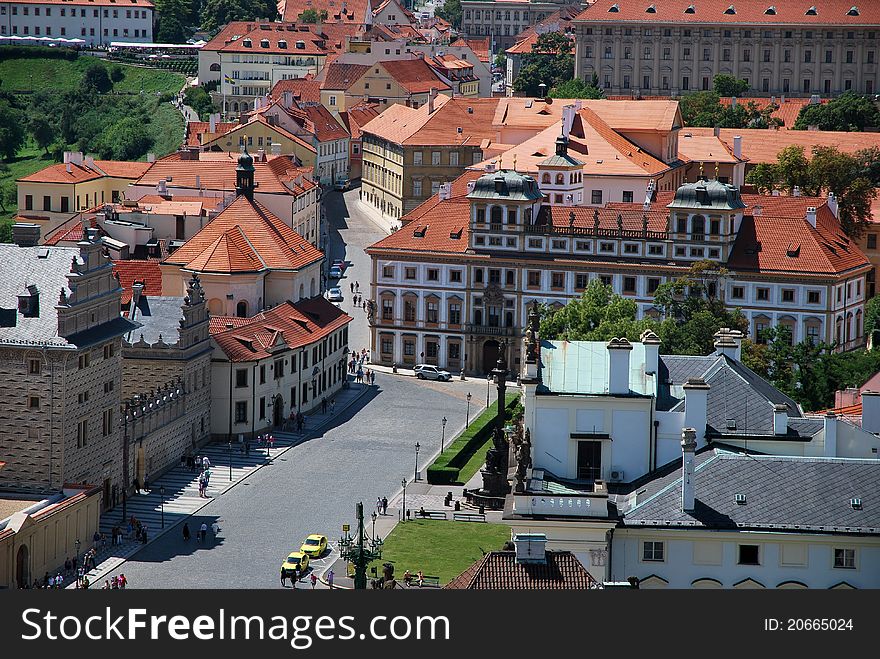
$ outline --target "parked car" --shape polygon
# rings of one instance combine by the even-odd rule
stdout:
[[[300,552],[312,558],[320,558],[321,556],[327,548],[328,539],[325,536],[317,534],[310,534],[300,548]]]
[[[338,279],[342,277],[342,271],[335,265],[330,268],[329,273],[330,278]]]
[[[298,569],[300,575],[304,574],[308,568],[309,564],[309,556],[301,552],[291,552],[282,564],[281,569],[288,575],[292,575],[295,569]]]
[[[414,367],[414,371],[418,379],[425,379],[443,381],[448,381],[452,378],[451,373],[434,365],[420,364]]]
[[[337,267],[344,273],[347,269],[349,267],[347,262],[342,259],[336,259],[331,263],[331,267]]]
[[[343,295],[341,289],[338,287],[333,287],[327,290],[327,299],[332,302],[341,302],[343,299]]]
[[[349,189],[350,185],[350,181],[347,177],[343,179],[339,179],[334,182],[334,189],[340,191],[345,191]]]

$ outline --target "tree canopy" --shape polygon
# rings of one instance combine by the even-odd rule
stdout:
[[[766,128],[773,122],[770,117],[772,113],[778,106],[771,104],[760,110],[753,101],[736,103],[736,105],[722,105],[719,94],[715,91],[700,91],[683,96],[680,101],[680,108],[685,125],[697,127],[746,128]]]
[[[441,8],[435,10],[435,15],[450,23],[455,30],[460,29],[462,21],[462,10],[460,0],[446,0],[444,4]]]
[[[802,146],[788,146],[778,154],[776,163],[761,163],[746,176],[746,182],[756,185],[761,192],[770,192],[776,188],[791,194],[796,186],[804,196],[820,196],[833,192],[838,200],[839,218],[841,226],[849,237],[858,238],[864,231],[871,219],[871,204],[876,195],[877,178],[880,174],[877,158],[880,150],[869,149],[853,154],[843,153],[835,147],[816,146],[812,147],[812,157],[808,159]]]
[[[103,94],[111,90],[113,85],[106,67],[102,63],[96,62],[88,67],[83,76],[82,85],[85,89],[95,93]]]
[[[539,35],[532,47],[532,52],[523,55],[521,71],[514,82],[514,90],[529,96],[539,96],[546,95],[553,88],[560,84],[571,80],[574,72],[574,61],[572,53],[572,41],[570,36],[559,32],[548,32]],[[542,91],[541,84],[547,85]]]
[[[265,19],[272,21],[278,16],[278,9],[274,0],[204,0],[200,14],[202,23],[201,27],[206,30],[214,30],[232,21]]]
[[[604,91],[596,84],[598,80],[588,83],[582,79],[578,78],[573,78],[559,84],[552,89],[548,95],[554,98],[575,99],[600,99],[605,97]]]
[[[202,87],[197,87],[187,87],[184,94],[185,104],[194,109],[202,120],[208,120],[210,114],[220,111],[207,91]]]
[[[743,79],[739,79],[734,76],[725,74],[717,74],[713,80],[713,88],[716,94],[720,96],[742,96],[749,90],[750,86],[748,81]]]
[[[880,127],[880,113],[875,104],[870,98],[849,91],[825,104],[807,105],[802,108],[793,126],[794,130],[807,130],[809,126],[814,125],[820,130],[833,131],[863,131],[868,127]]]
[[[0,99],[0,156],[7,161],[13,159],[26,140],[25,121],[25,115],[19,108],[5,99]]]

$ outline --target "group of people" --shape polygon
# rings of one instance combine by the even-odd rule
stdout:
[[[388,500],[387,497],[377,497],[376,507],[377,509],[377,514],[382,515],[387,515]]]
[[[201,544],[206,542],[208,526],[204,521],[197,532],[197,542]],[[183,540],[186,542],[190,539],[191,535],[188,522],[185,522],[182,531]],[[210,527],[212,532],[212,539],[216,539],[220,529],[220,528],[216,519]]]
[[[368,351],[364,347],[359,354],[357,351],[352,351],[350,360],[348,362],[348,370],[349,374],[354,375],[356,383],[375,384],[375,372],[370,369],[364,369],[364,365],[368,362]]]
[[[133,514],[129,520],[127,528],[127,534],[129,538],[135,539],[145,544],[147,543],[148,533],[146,524],[142,524]]]
[[[125,589],[127,584],[127,580],[124,574],[120,574],[119,576],[113,576],[110,580],[105,580],[102,589]]]
[[[408,568],[404,574],[403,580],[405,585],[409,587],[413,585],[413,576]],[[419,570],[417,573],[416,578],[418,586],[422,587],[424,583],[424,578],[423,571]]]
[[[122,528],[119,526],[114,526],[111,530],[111,541],[112,546],[121,545],[123,540],[124,534]]]
[[[210,467],[211,463],[207,455],[202,457],[201,462],[202,471],[198,479],[199,495],[202,498],[208,498],[207,491],[211,475]]]
[[[302,433],[304,428],[305,422],[305,418],[301,411],[292,411],[290,417],[290,424],[295,428],[298,433]],[[270,443],[270,448],[274,446],[274,437],[272,437],[272,443]]]
[[[331,414],[334,412],[336,403],[334,398],[329,401],[323,396],[321,404],[322,409],[322,413],[327,414],[328,407]]]
[[[268,447],[268,449],[274,449],[275,441],[275,436],[271,433],[265,433],[257,436],[258,445],[262,446],[264,445]]]
[[[300,573],[300,569],[297,567],[291,572],[282,567],[280,577],[282,587],[286,586],[286,580],[290,579],[291,587],[296,589],[296,583],[300,582],[303,575]],[[312,571],[310,577],[311,586],[313,590],[317,584],[318,578],[314,571]]]

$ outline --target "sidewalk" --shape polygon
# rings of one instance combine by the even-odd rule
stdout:
[[[370,390],[373,386],[351,382],[349,388],[340,390],[334,397],[336,404],[334,411],[325,413],[318,411],[307,415],[303,433],[289,432],[273,432],[276,439],[274,449],[269,449],[252,444],[249,454],[243,454],[238,444],[233,441],[231,453],[228,442],[216,442],[205,445],[198,452],[198,456],[208,456],[211,474],[206,498],[198,497],[198,470],[191,471],[184,465],[177,465],[155,481],[150,481],[150,491],[142,491],[127,499],[126,516],[133,516],[147,527],[148,544],[169,531],[180,532],[175,527],[245,479],[251,474],[295,446],[315,436]],[[111,531],[114,526],[120,526],[125,534],[128,521],[122,517],[122,504],[101,516],[100,531],[106,535],[106,544],[98,549],[95,568],[86,573],[92,588],[100,590],[105,575],[117,568],[145,545],[139,541],[125,537],[121,545],[111,546]],[[80,547],[80,556],[93,546],[92,538],[84,538]],[[73,574],[65,576],[65,588],[75,588],[75,579]],[[191,528],[190,532],[194,538],[198,528]],[[159,492],[163,486],[165,491],[164,497]],[[161,523],[164,514],[164,529]]]
[[[373,206],[359,198],[355,201],[358,212],[365,216],[375,224],[387,234],[391,234],[395,230],[400,229],[401,225],[399,221],[390,219]]]

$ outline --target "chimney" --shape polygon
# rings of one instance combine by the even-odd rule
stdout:
[[[572,104],[563,106],[562,111],[562,133],[566,139],[569,137],[570,132],[576,113],[575,106]]]
[[[437,88],[433,87],[429,90],[428,105],[428,115],[433,114],[434,110],[434,102],[437,95]]]
[[[809,124],[807,128],[808,133],[809,132],[816,132],[820,129],[819,128],[818,124]]]
[[[874,391],[861,391],[862,415],[862,421],[861,428],[867,432],[874,434],[880,433],[880,392]]]
[[[69,158],[67,161],[73,164],[78,165],[82,165],[83,161],[83,152],[66,152],[69,154]]]
[[[266,160],[266,154],[264,149],[260,148],[257,152],[257,156],[256,161],[261,162],[265,162]]]
[[[147,162],[149,163],[153,163],[156,161],[156,157],[155,153],[148,153],[146,157]]]
[[[450,200],[451,196],[451,183],[446,182],[441,184],[438,191],[438,197],[440,201]]]
[[[514,535],[515,557],[516,563],[521,564],[546,564],[546,549],[547,539],[546,534],[536,533],[526,533]]]
[[[72,173],[72,164],[68,161],[67,161],[65,166],[66,168],[66,172],[68,173]]]
[[[696,433],[696,439],[702,443],[704,443],[707,420],[707,408],[710,386],[701,378],[689,378],[683,386],[685,402],[685,415],[684,422],[686,427],[694,429]]]
[[[772,97],[771,95],[770,103],[775,105],[776,103],[776,97],[774,94]]]
[[[631,343],[625,338],[614,338],[608,342],[606,347],[608,351],[609,363],[608,390],[610,395],[626,395],[630,393],[629,381],[630,361],[631,352],[633,347]]]
[[[733,96],[731,99],[731,108],[734,109],[737,107],[738,100],[736,96]]]
[[[806,211],[806,219],[810,225],[815,229],[817,225],[817,209],[814,207],[808,207]]]
[[[212,134],[216,132],[216,116],[213,112],[209,117],[209,133],[211,133]]]
[[[95,165],[94,158],[91,156],[86,156],[84,160],[84,163],[87,168],[94,169]]]
[[[801,196],[801,191],[799,187],[800,186],[795,185],[792,190],[792,196],[797,197]]]
[[[774,407],[773,421],[774,435],[788,435],[788,406],[784,404],[776,404]]]
[[[475,187],[475,181],[471,180],[473,181],[468,181],[467,186],[467,190],[468,194],[472,193]]]
[[[817,94],[812,94],[809,103],[809,105],[819,105],[821,102],[820,96]]]
[[[786,100],[786,98],[784,94],[781,96],[780,105],[785,104]]]
[[[838,210],[838,200],[834,192],[829,192],[827,200],[827,204],[829,209],[837,219],[839,217]]]
[[[40,225],[33,223],[23,223],[19,222],[12,225],[12,232],[13,242],[20,247],[33,247],[39,245],[41,233]]]
[[[696,437],[697,431],[693,428],[687,427],[682,430],[682,438],[681,442],[682,454],[682,512],[693,512],[695,508],[694,467],[696,444]]]
[[[200,190],[201,188],[201,184],[200,175],[197,174],[195,177],[195,185],[196,189]]]
[[[733,139],[733,148],[734,156],[738,159],[742,159],[742,136],[736,135]]]
[[[720,133],[721,127],[716,125],[713,129],[713,133],[716,138],[720,137]]]
[[[282,106],[286,109],[290,109],[293,103],[293,94],[289,91],[284,91],[282,94]]]
[[[68,151],[64,151],[63,156],[63,162],[66,164],[71,162],[71,156],[72,152]]]
[[[279,143],[272,143],[270,147],[271,151],[272,156],[279,156],[281,155],[282,145]]]
[[[657,374],[659,366],[659,353],[661,342],[657,334],[653,331],[649,329],[644,331],[640,336],[640,340],[644,346],[645,356],[645,373],[652,373]]]
[[[724,355],[733,360],[741,361],[741,349],[743,338],[742,332],[738,330],[732,330],[723,326],[715,333],[714,338],[715,355],[720,356]]]
[[[132,294],[130,308],[133,309],[137,307],[140,298],[143,293],[145,286],[144,282],[136,281],[132,285]]]
[[[824,419],[824,457],[837,457],[837,440],[838,420],[834,412],[828,412]]]
[[[158,195],[163,196],[167,196],[167,184],[165,179],[160,179],[157,184],[156,191]]]

